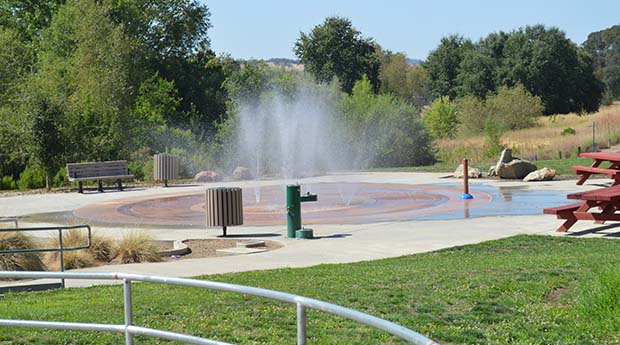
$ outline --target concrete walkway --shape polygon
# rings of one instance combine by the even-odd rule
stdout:
[[[183,277],[221,273],[292,267],[303,267],[329,263],[344,263],[378,259],[431,251],[438,249],[496,239],[522,234],[562,235],[554,231],[562,222],[549,215],[541,215],[501,216],[461,219],[456,220],[404,221],[363,224],[307,225],[314,229],[317,240],[295,240],[285,238],[285,225],[274,227],[255,227],[243,226],[229,229],[229,234],[241,235],[245,238],[256,238],[281,241],[285,246],[280,249],[256,254],[181,260],[156,263],[103,266],[74,271],[95,272],[121,272]],[[0,216],[19,216],[47,212],[71,211],[84,205],[123,198],[155,195],[202,190],[211,186],[248,186],[282,184],[282,181],[262,181],[258,182],[242,182],[168,188],[129,189],[123,192],[89,193],[83,195],[72,193],[13,196],[0,198]],[[458,180],[443,178],[448,174],[416,173],[361,173],[318,177],[299,180],[300,184],[322,182],[369,182],[415,184],[458,183]],[[594,185],[576,186],[574,180],[536,183],[508,182],[493,180],[473,180],[471,188],[475,189],[478,184],[494,186],[519,186],[540,190],[557,190],[569,192],[598,188]],[[220,230],[189,229],[147,229],[157,240],[215,238]],[[615,229],[582,221],[573,227],[571,233],[583,236],[603,236],[615,237]],[[106,228],[98,227],[93,230],[117,236],[129,228]],[[67,286],[85,286],[106,283],[101,281],[67,281]],[[38,226],[47,224],[21,224],[21,226]],[[591,180],[595,183],[603,183],[609,180]],[[593,232],[588,230],[596,228],[605,230]]]

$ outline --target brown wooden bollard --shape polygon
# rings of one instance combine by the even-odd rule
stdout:
[[[463,167],[463,176],[464,188],[464,192],[461,196],[461,199],[465,200],[467,199],[471,199],[474,197],[469,193],[468,178],[468,161],[467,159],[463,159],[462,163]]]

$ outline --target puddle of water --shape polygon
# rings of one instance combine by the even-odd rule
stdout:
[[[491,195],[493,199],[490,203],[480,206],[472,208],[465,208],[460,211],[422,216],[415,219],[418,220],[446,220],[507,215],[527,215],[542,214],[544,208],[553,207],[568,203],[566,195],[571,192],[552,190],[538,190],[524,186],[498,187],[483,185],[470,186],[470,190],[486,192]],[[458,187],[458,184],[444,184],[447,186]]]

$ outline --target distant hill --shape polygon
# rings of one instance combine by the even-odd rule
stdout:
[[[299,61],[297,60],[285,58],[272,58],[265,61],[267,62],[277,66],[287,66],[298,65]]]
[[[413,65],[420,65],[423,61],[419,59],[416,59],[406,58],[407,63]]]

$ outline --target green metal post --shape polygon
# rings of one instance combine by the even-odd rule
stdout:
[[[295,231],[301,228],[301,208],[300,185],[287,185],[286,191],[287,213],[287,238],[295,238]]]

